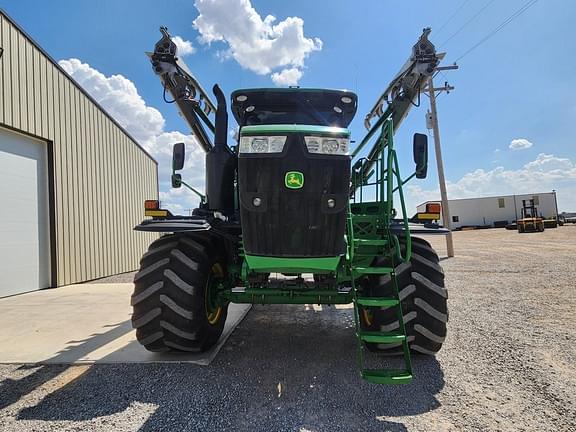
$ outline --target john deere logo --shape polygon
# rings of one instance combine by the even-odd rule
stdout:
[[[290,189],[299,189],[303,187],[304,183],[304,177],[303,173],[296,171],[290,171],[285,174],[285,186]]]

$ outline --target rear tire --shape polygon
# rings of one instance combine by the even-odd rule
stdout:
[[[444,274],[439,262],[438,255],[428,242],[420,238],[412,237],[412,256],[410,262],[394,265],[397,278],[399,295],[401,302],[406,333],[411,351],[415,353],[434,355],[440,350],[447,334],[447,328],[448,314],[447,303],[448,294],[444,284]],[[361,321],[363,328],[387,332],[399,330],[396,307],[375,309],[366,313],[361,311]],[[371,277],[365,287],[368,296],[390,297],[394,295],[393,283],[390,275]],[[402,345],[366,343],[366,347],[372,351],[390,354],[402,354]],[[388,259],[376,259],[374,265],[381,266],[392,266]],[[405,242],[400,240],[402,253],[405,254]]]
[[[173,351],[202,352],[210,348],[217,342],[223,330],[227,314],[227,305],[216,307],[210,303],[210,290],[216,279],[224,278],[224,268],[208,239],[200,239],[182,235],[165,235],[152,243],[140,261],[141,267],[134,280],[135,290],[130,301],[133,307],[132,323],[138,340],[147,350],[156,352]]]

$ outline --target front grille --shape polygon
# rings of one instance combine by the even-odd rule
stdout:
[[[243,242],[246,253],[252,255],[283,257],[319,257],[336,256],[345,253],[344,239],[350,179],[350,158],[346,156],[311,155],[306,152],[302,134],[293,134],[288,137],[283,154],[241,154],[238,161],[238,174]],[[285,186],[285,174],[290,171],[298,171],[304,174],[304,183],[302,189],[290,189]],[[336,205],[332,208],[328,207],[328,199],[333,199]],[[260,206],[254,206],[254,198],[260,198]]]

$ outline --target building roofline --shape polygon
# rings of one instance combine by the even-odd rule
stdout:
[[[41,47],[39,43],[34,40],[4,9],[0,7],[0,14],[4,16],[10,24],[11,24],[37,49],[61,72],[103,113],[131,140],[132,140],[137,147],[157,165],[159,164],[154,157],[121,125],[103,108],[101,104],[96,101],[81,85],[60,66],[56,60]]]
[[[501,198],[512,197],[526,195],[535,195],[554,194],[553,190],[548,192],[526,193],[521,193],[504,195],[500,195],[480,197],[475,197],[455,199],[448,199],[449,202],[454,201],[476,200],[480,199]],[[429,203],[437,203],[442,201],[439,199],[437,200],[428,200],[421,203],[417,205],[417,207]]]

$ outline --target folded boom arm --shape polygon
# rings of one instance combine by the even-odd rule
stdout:
[[[162,38],[157,42],[153,53],[147,53],[153,66],[154,71],[160,78],[164,87],[172,96],[173,100],[168,102],[176,103],[180,112],[190,127],[198,142],[206,153],[214,146],[206,131],[205,126],[214,134],[215,126],[209,116],[216,112],[216,108],[207,93],[182,60],[177,57],[177,47],[170,37],[166,27],[161,27]]]
[[[366,157],[358,160],[354,165],[354,169],[357,174],[354,178],[361,178],[364,183],[370,175],[372,168],[380,156],[383,146],[379,145],[381,140],[386,141],[386,137],[381,135],[382,125],[386,119],[392,118],[393,122],[394,132],[399,128],[413,106],[419,106],[420,100],[420,93],[425,89],[429,78],[434,72],[441,59],[444,57],[444,53],[437,53],[434,45],[427,39],[431,31],[430,28],[425,28],[417,43],[413,47],[411,56],[376,102],[366,117],[364,123],[368,130],[367,134],[353,152],[351,156],[356,157],[376,133],[380,134],[378,138]],[[354,184],[353,189],[359,188],[362,184]],[[378,119],[372,126],[371,122],[374,118]]]

